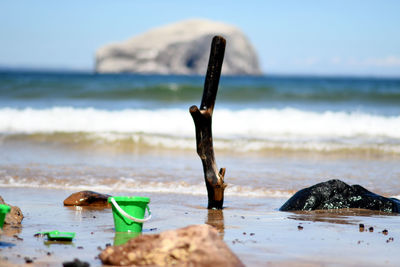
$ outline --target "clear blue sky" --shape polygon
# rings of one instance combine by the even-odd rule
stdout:
[[[107,43],[124,40],[154,27],[190,18],[206,18],[232,24],[242,29],[254,45],[259,55],[263,71],[268,74],[310,74],[380,76],[400,76],[400,1],[380,0],[373,1],[363,0],[309,1],[305,0],[281,1],[189,1],[79,0],[58,1],[50,0],[0,0],[0,67],[63,68],[82,70],[92,70],[94,62],[94,54],[97,48]]]

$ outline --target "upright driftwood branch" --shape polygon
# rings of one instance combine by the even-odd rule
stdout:
[[[190,107],[189,111],[194,121],[196,132],[196,136],[197,152],[201,159],[203,166],[204,175],[208,196],[208,209],[214,208],[219,209],[223,209],[224,190],[227,185],[224,182],[225,168],[221,168],[218,172],[214,154],[212,134],[212,116],[215,103],[224,55],[226,42],[224,38],[220,36],[215,36],[212,41],[209,62],[205,81],[203,94],[200,106],[200,110],[196,105]]]

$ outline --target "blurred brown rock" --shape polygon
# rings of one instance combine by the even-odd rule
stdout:
[[[20,225],[24,217],[20,208],[16,206],[8,205],[10,204],[5,203],[4,199],[0,196],[0,204],[2,204],[10,206],[11,209],[9,213],[6,215],[4,224],[7,225],[11,225],[16,226]]]
[[[126,244],[119,246],[112,246],[108,247],[100,254],[100,258],[103,264],[118,266],[169,266],[173,265],[184,266],[245,266],[238,258],[228,247],[223,241],[219,235],[216,229],[208,225],[195,225],[175,230],[166,231],[159,234],[149,235],[142,235],[130,240]]]
[[[64,206],[88,206],[103,207],[107,207],[111,206],[107,202],[108,197],[112,197],[110,195],[104,194],[99,193],[91,191],[79,191],[81,192],[74,193],[72,194],[64,200]]]

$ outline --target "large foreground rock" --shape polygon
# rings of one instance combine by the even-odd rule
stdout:
[[[193,19],[153,29],[124,42],[107,45],[99,49],[96,53],[96,71],[102,73],[118,73],[122,72],[141,73],[172,74],[197,74],[204,75],[207,69],[211,41],[214,35],[222,35],[227,41],[224,61],[222,69],[222,74],[236,75],[260,75],[261,73],[256,53],[253,47],[243,33],[236,27],[222,23],[199,19]]]
[[[108,197],[112,197],[110,195],[104,194],[99,193],[91,191],[81,191],[72,194],[63,201],[64,206],[86,206],[103,207],[107,207],[111,206],[107,202]]]
[[[106,248],[99,256],[103,264],[121,266],[169,266],[173,265],[184,266],[244,266],[237,257],[222,240],[215,229],[208,225],[195,225],[179,229],[162,232],[161,234],[149,235],[143,235],[132,239],[124,245],[111,247]]]
[[[371,192],[359,185],[353,185],[351,186],[339,180],[329,180],[329,181],[317,184],[308,188],[303,189],[294,194],[280,209],[282,211],[301,211],[327,209],[333,209],[356,208],[395,213],[400,213],[400,200],[393,198],[387,198]]]
[[[10,204],[5,203],[4,199],[0,196],[0,204],[7,205],[11,207],[10,212],[6,215],[4,223],[6,225],[18,226],[22,224],[21,223],[24,217],[22,212],[20,208],[16,206],[8,205]]]

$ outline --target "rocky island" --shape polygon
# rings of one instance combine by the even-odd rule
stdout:
[[[126,41],[107,45],[98,49],[96,53],[96,72],[101,73],[134,73],[157,74],[199,75],[204,75],[207,68],[210,47],[210,43],[214,35],[220,35],[227,39],[227,44],[224,62],[222,70],[222,74],[229,75],[261,75],[258,57],[254,48],[241,30],[233,26],[223,23],[200,19],[192,19],[152,29],[140,35],[134,37]]]

